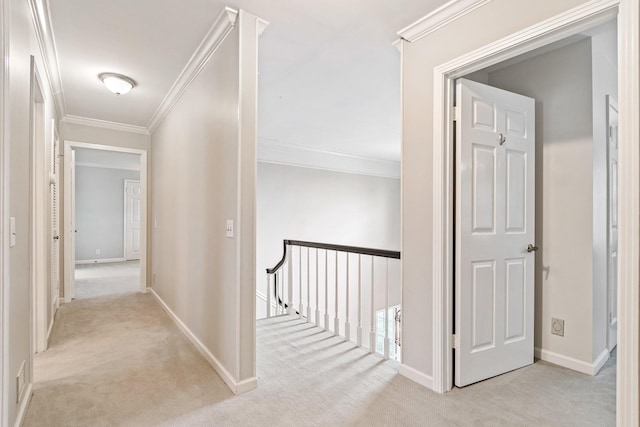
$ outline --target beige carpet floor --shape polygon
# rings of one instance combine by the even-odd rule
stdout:
[[[592,377],[542,362],[444,395],[438,395],[397,374],[397,363],[383,360],[306,323],[288,316],[259,321],[257,331],[259,389],[235,397],[206,362],[180,333],[150,295],[134,294],[76,301],[62,306],[58,314],[49,351],[36,355],[34,394],[26,416],[25,426],[423,426],[615,426],[615,358],[609,361],[598,376]]]
[[[125,262],[84,264],[79,264],[75,266],[76,299],[82,299],[126,293],[140,292],[140,261],[127,261]]]

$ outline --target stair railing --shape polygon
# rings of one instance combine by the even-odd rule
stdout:
[[[400,302],[400,252],[396,251],[292,240],[283,240],[283,258],[272,268],[267,268],[266,316],[295,315],[349,341],[355,328],[357,346],[362,347],[368,344],[369,352],[381,352],[386,359],[392,357],[399,360],[401,311]],[[351,325],[351,315],[355,312],[357,325]],[[363,333],[365,329],[369,331],[367,340],[363,341]],[[382,338],[382,349],[378,345],[377,338]],[[339,318],[344,315],[344,326]]]

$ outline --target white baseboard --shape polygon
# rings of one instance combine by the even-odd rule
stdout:
[[[247,392],[257,387],[257,378],[253,377],[241,381],[237,381],[199,339],[180,319],[162,299],[152,288],[149,288],[151,293],[156,299],[161,306],[182,332],[210,364],[222,379],[235,394],[239,394]]]
[[[543,350],[535,347],[534,352],[535,357],[539,359],[550,363],[593,376],[597,374],[609,357],[609,352],[605,349],[592,364],[590,363],[567,356],[552,352],[547,350]]]
[[[32,392],[33,386],[32,382],[29,382],[25,391],[17,414],[15,424],[14,422],[14,427],[20,427],[23,423],[26,412],[32,396]]]
[[[75,263],[77,265],[84,265],[88,264],[105,263],[123,262],[126,260],[123,258],[111,258],[107,259],[103,259],[83,260],[76,260]]]
[[[417,383],[422,385],[431,390],[433,390],[433,379],[432,377],[402,363],[399,368],[399,374]]]
[[[594,371],[593,375],[595,375],[601,370],[605,363],[609,360],[610,356],[610,353],[606,348],[598,357],[593,363],[594,367]]]

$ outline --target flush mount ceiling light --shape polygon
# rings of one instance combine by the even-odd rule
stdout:
[[[113,73],[103,73],[98,76],[100,79],[109,90],[117,95],[125,94],[129,92],[136,84],[133,80],[125,76]]]

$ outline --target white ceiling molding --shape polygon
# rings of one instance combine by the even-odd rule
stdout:
[[[431,33],[478,8],[492,0],[451,0],[445,4],[414,23],[401,30],[397,33],[400,37],[410,42],[413,42]]]
[[[74,165],[79,166],[106,169],[124,170],[131,171],[140,171],[140,167],[133,167],[123,166],[109,165],[100,163],[88,162],[76,161]]]
[[[263,139],[259,139],[258,148],[258,162],[279,164],[340,172],[400,179],[400,162],[388,160],[370,158],[334,152],[326,150]]]
[[[64,117],[66,110],[62,83],[55,40],[53,33],[49,9],[48,0],[29,0],[32,17],[37,39],[42,53],[45,71],[47,75],[51,91],[54,98],[55,104],[59,117]]]
[[[133,133],[148,135],[149,133],[148,129],[142,126],[114,122],[90,118],[71,115],[65,115],[61,121],[67,123],[96,127]]]
[[[262,36],[263,33],[265,29],[269,26],[269,22],[260,18],[257,18],[256,24],[257,32],[258,37]]]
[[[235,25],[239,12],[226,6],[214,23],[181,72],[146,126],[150,132],[153,132],[204,67],[211,56],[225,39]]]

